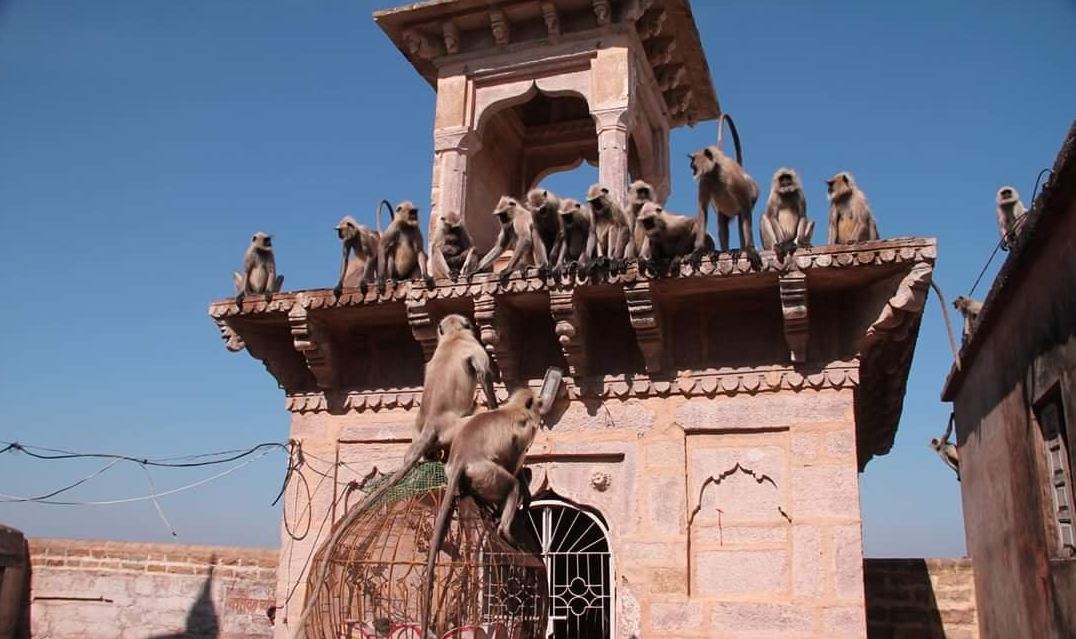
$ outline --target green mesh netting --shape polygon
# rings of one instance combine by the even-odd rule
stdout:
[[[409,472],[398,482],[386,491],[378,501],[380,503],[393,502],[409,498],[446,485],[447,480],[443,463],[437,461],[421,462]],[[371,494],[390,478],[392,472],[388,473],[380,473],[374,478],[367,482],[360,490],[367,494]]]

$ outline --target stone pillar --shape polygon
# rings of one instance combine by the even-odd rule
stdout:
[[[592,110],[592,115],[595,119],[598,136],[599,162],[599,182],[615,194],[619,202],[623,205],[628,182],[628,125],[630,110],[627,106],[606,109]]]
[[[433,221],[442,212],[459,211],[466,223],[466,186],[468,160],[481,146],[480,140],[473,130],[466,128],[451,129],[435,132],[434,147],[434,163],[431,196],[431,213],[427,237],[432,237]]]

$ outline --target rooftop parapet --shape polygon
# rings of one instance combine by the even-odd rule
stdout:
[[[230,351],[244,349],[263,362],[285,392],[289,411],[342,413],[416,407],[420,401],[424,362],[436,347],[436,323],[447,313],[461,313],[472,318],[500,373],[499,395],[506,398],[509,388],[524,384],[538,386],[546,366],[559,366],[566,372],[569,397],[586,401],[635,397],[707,397],[786,390],[854,388],[860,469],[874,455],[887,453],[892,444],[902,408],[905,386],[936,253],[935,239],[902,238],[842,246],[828,246],[798,251],[787,265],[780,263],[772,252],[764,251],[762,269],[754,270],[745,257],[705,260],[698,271],[685,263],[677,277],[652,278],[631,267],[600,282],[559,281],[515,274],[504,284],[494,275],[478,275],[470,282],[439,281],[429,290],[420,282],[404,282],[383,292],[348,290],[338,300],[329,289],[298,291],[244,301],[240,309],[231,298],[212,303],[208,309]]]

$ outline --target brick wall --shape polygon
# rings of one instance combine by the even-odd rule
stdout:
[[[977,639],[979,635],[971,560],[965,559],[867,559],[864,563],[868,626],[868,638],[875,639]]]
[[[275,571],[278,555],[276,550],[55,539],[31,539],[32,637],[44,639],[163,639],[175,637],[234,639],[270,638],[273,633],[265,610],[274,603]]]

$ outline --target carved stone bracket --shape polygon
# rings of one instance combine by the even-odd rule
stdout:
[[[451,55],[459,53],[459,29],[455,23],[450,20],[442,23],[442,33],[446,51],[447,54]]]
[[[555,323],[554,329],[562,352],[569,366],[570,374],[574,377],[582,376],[587,373],[586,354],[584,343],[584,319],[582,307],[574,301],[574,290],[550,290],[550,310]]]
[[[246,345],[242,337],[228,324],[227,320],[221,317],[215,317],[214,321],[218,327],[222,340],[224,340],[226,349],[230,352],[238,352],[244,349]]]
[[[556,41],[560,34],[560,29],[559,16],[554,2],[542,2],[540,6],[547,32],[548,38],[552,41]]]
[[[510,27],[504,12],[499,10],[494,10],[489,12],[490,25],[495,43],[500,46],[507,45],[510,40]]]
[[[325,390],[334,389],[337,385],[336,375],[333,364],[331,341],[327,330],[316,320],[310,317],[306,308],[300,304],[296,304],[287,315],[295,350],[303,354],[308,368],[313,376],[319,388]]]
[[[912,318],[917,321],[926,299],[932,276],[933,268],[931,264],[924,262],[914,265],[899,284],[895,293],[886,303],[878,317],[867,329],[860,346],[861,352],[865,352],[878,341],[888,338],[897,341],[903,341],[908,328],[907,318]]]
[[[635,332],[636,340],[644,358],[646,370],[651,373],[659,371],[662,367],[664,347],[659,318],[651,295],[650,282],[645,280],[623,285],[631,325]]]
[[[494,296],[489,293],[483,293],[474,298],[474,312],[475,322],[479,329],[479,338],[500,371],[502,380],[506,384],[511,380],[518,380],[518,357],[511,344],[511,312],[506,308],[497,306]]]
[[[645,12],[637,22],[636,26],[640,37],[644,42],[654,37],[661,35],[667,16],[665,9],[661,7],[653,7]]]
[[[597,21],[598,25],[603,26],[610,24],[611,20],[611,9],[609,0],[592,0],[593,8]]]
[[[418,293],[417,289],[413,289],[406,303],[406,310],[409,324],[415,339],[421,346],[425,361],[430,360],[437,346],[437,324],[435,319],[431,317],[427,303],[427,297],[423,294]]]
[[[807,361],[808,331],[808,307],[806,275],[798,270],[779,276],[780,296],[784,321],[784,331],[786,342],[789,348],[791,361],[795,363],[801,363]]]

